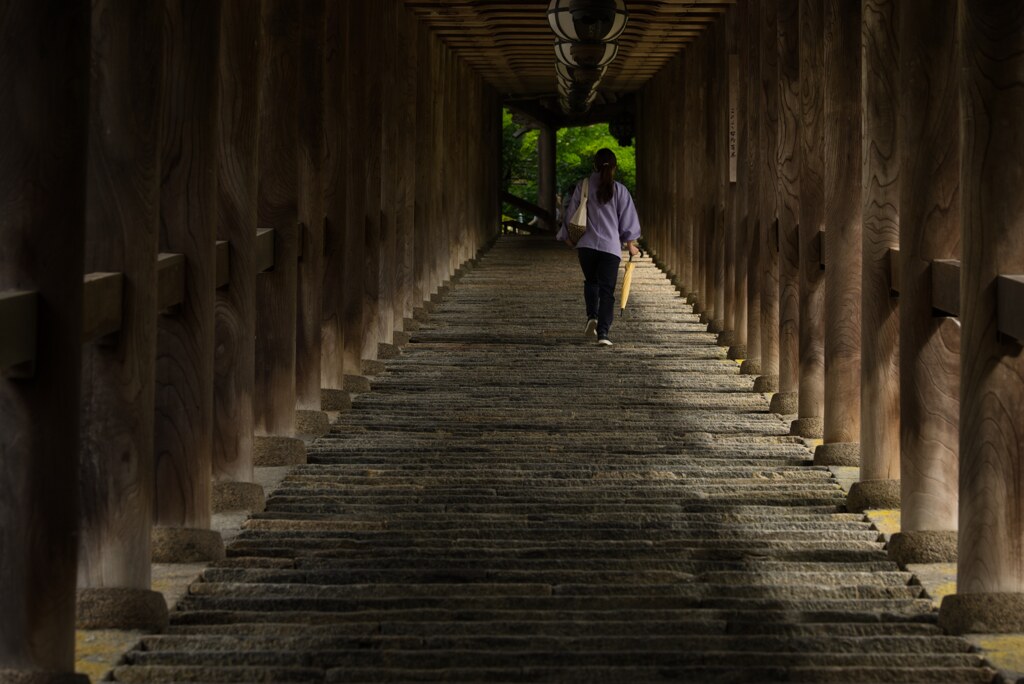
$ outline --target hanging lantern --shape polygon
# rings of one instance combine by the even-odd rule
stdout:
[[[556,73],[559,78],[583,84],[596,85],[604,75],[608,67],[593,68],[595,69],[580,67],[570,67],[560,62],[556,62]]]
[[[617,56],[618,44],[613,42],[609,43],[582,43],[558,40],[555,45],[556,58],[563,64],[570,67],[580,67],[586,69],[599,69],[609,64]]]
[[[621,35],[626,25],[628,17],[624,0],[551,0],[548,9],[548,18],[552,31],[563,40],[574,42],[590,42],[613,41]]]

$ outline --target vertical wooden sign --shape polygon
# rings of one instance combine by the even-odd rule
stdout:
[[[737,166],[738,160],[738,132],[739,58],[738,54],[729,54],[729,61],[729,138],[728,143],[729,165],[729,183],[736,183],[738,176]]]

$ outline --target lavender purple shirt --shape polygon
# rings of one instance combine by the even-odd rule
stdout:
[[[638,239],[641,233],[639,219],[631,196],[623,184],[614,181],[614,191],[612,199],[607,203],[602,204],[597,198],[597,190],[600,180],[599,174],[593,173],[590,178],[587,207],[587,229],[576,248],[588,248],[613,254],[621,259],[622,243]],[[574,214],[580,202],[582,182],[577,184],[563,217],[565,222]],[[565,240],[568,236],[567,228],[563,224],[556,235],[556,239]]]

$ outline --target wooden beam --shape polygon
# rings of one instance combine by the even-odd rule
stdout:
[[[82,343],[87,343],[117,332],[121,330],[123,311],[123,289],[124,277],[122,273],[112,273],[98,272],[86,274],[84,278],[83,303],[83,322]]]
[[[9,377],[8,369],[12,369],[14,377],[22,377],[26,374],[31,375],[30,369],[36,358],[37,348],[37,325],[39,300],[37,291],[12,290],[0,293],[0,370]],[[19,365],[27,368],[16,369]]]
[[[901,283],[901,273],[900,250],[891,248],[887,252],[889,279],[889,291],[891,297],[898,297],[900,293]]]
[[[528,201],[518,197],[510,193],[502,191],[502,200],[516,207],[529,212],[547,221],[553,221],[553,217],[551,213],[544,209]]]
[[[219,289],[227,286],[230,281],[230,267],[231,263],[230,254],[230,243],[226,240],[217,240],[215,247],[216,277],[216,287]]]
[[[997,327],[1000,333],[1015,340],[1019,343],[1024,343],[1024,275],[1000,275],[997,279]]]
[[[256,237],[256,272],[260,273],[272,270],[275,265],[275,233],[274,229],[258,229]]]
[[[961,265],[959,260],[934,260],[931,266],[932,300],[933,309],[941,316],[947,316],[956,317],[960,315],[960,275]]]
[[[185,292],[186,262],[185,255],[178,253],[161,252],[158,256],[157,263],[157,275],[158,287],[157,310],[162,311],[181,304],[184,300]]]

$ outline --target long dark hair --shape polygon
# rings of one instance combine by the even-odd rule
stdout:
[[[600,175],[600,180],[598,189],[596,194],[599,201],[604,204],[610,201],[614,195],[614,176],[617,165],[617,161],[614,153],[609,148],[602,148],[595,153],[594,162],[594,168]]]

